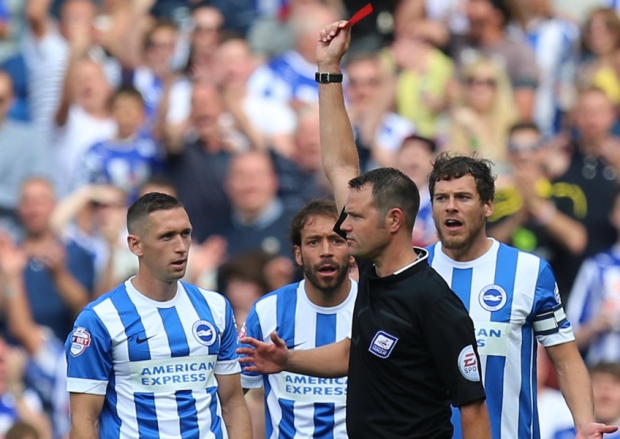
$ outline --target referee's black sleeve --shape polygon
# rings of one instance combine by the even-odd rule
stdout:
[[[441,279],[437,283],[437,287],[433,295],[433,303],[427,307],[423,327],[424,336],[439,371],[448,389],[452,404],[457,407],[486,398],[481,379],[482,377],[473,323],[460,299]]]

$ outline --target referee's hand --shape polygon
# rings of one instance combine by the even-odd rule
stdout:
[[[608,426],[604,424],[596,423],[587,424],[577,432],[575,439],[602,439],[606,433],[612,433],[619,429],[617,426]]]
[[[235,351],[242,356],[239,360],[243,367],[244,371],[254,373],[269,374],[278,373],[285,369],[289,356],[289,351],[284,341],[278,337],[277,332],[272,332],[271,337],[272,343],[266,343],[250,337],[245,337],[239,339],[240,343],[249,346],[240,347]]]
[[[351,38],[351,28],[347,26],[348,22],[344,20],[340,20],[324,27],[320,32],[316,51],[317,65],[322,72],[335,73],[339,72],[341,60],[349,47]]]

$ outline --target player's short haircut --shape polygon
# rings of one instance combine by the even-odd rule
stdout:
[[[127,227],[130,234],[137,234],[143,226],[145,221],[151,213],[163,210],[170,210],[183,207],[182,203],[177,199],[166,194],[156,192],[152,192],[144,195],[139,198],[129,207],[127,215]]]
[[[612,362],[600,362],[595,364],[589,368],[590,375],[592,376],[596,374],[601,374],[610,375],[620,381],[620,363]]]
[[[293,246],[301,246],[301,240],[302,230],[305,226],[310,218],[318,216],[329,218],[334,218],[334,225],[339,217],[339,213],[336,205],[334,201],[327,199],[315,199],[305,204],[294,216],[291,221],[290,232],[290,240]]]
[[[359,190],[368,185],[372,185],[372,194],[374,203],[380,215],[384,216],[388,214],[389,210],[395,208],[399,208],[404,213],[406,226],[412,231],[419,208],[420,202],[419,191],[415,183],[406,175],[397,169],[391,168],[379,168],[367,172],[349,181],[349,188]]]
[[[480,158],[460,155],[454,155],[448,152],[444,152],[437,157],[433,164],[433,169],[429,176],[429,190],[432,202],[434,195],[435,183],[442,180],[448,180],[460,178],[469,174],[475,179],[477,191],[483,204],[493,200],[495,192],[495,178],[492,172],[492,162],[488,160]]]

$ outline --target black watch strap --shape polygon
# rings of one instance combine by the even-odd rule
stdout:
[[[315,75],[315,81],[322,84],[333,83],[342,83],[343,79],[343,74],[341,73],[326,73],[316,72]]]

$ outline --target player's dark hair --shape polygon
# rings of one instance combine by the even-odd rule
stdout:
[[[495,178],[492,172],[492,162],[488,160],[480,158],[460,155],[454,155],[449,152],[444,152],[437,157],[433,164],[433,169],[429,176],[429,190],[432,203],[434,195],[435,184],[439,181],[460,178],[468,174],[474,177],[478,194],[483,204],[493,200],[495,192]]]
[[[309,202],[302,207],[294,216],[291,221],[290,232],[290,240],[293,246],[301,246],[301,233],[306,224],[311,217],[320,216],[334,219],[334,224],[337,220],[339,215],[335,202],[327,199],[317,199]]]
[[[144,194],[139,198],[129,207],[127,215],[127,227],[130,234],[136,234],[140,224],[153,212],[163,210],[170,210],[183,207],[182,203],[177,199],[166,194],[155,192]]]
[[[360,190],[367,185],[372,185],[372,194],[374,203],[377,209],[382,216],[386,216],[390,209],[397,208],[401,209],[405,216],[405,225],[412,231],[419,208],[420,202],[419,191],[415,183],[407,176],[399,170],[392,168],[379,168],[367,172],[349,181],[349,187],[352,189]]]

